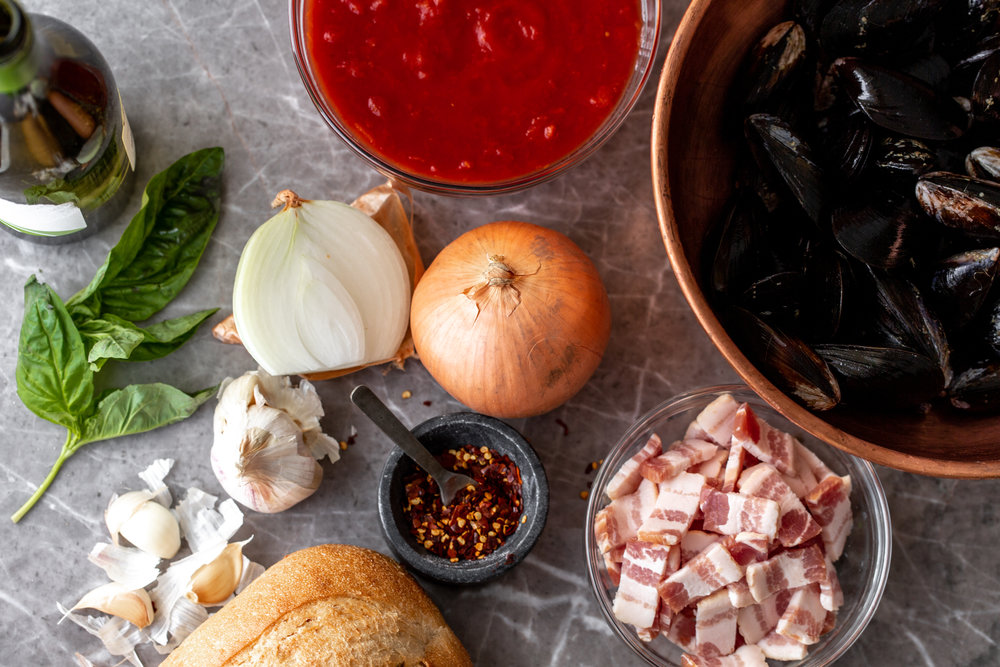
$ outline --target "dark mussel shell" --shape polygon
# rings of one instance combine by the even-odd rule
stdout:
[[[802,25],[811,38],[818,34],[822,20],[836,0],[792,0],[792,14],[796,21]]]
[[[808,296],[803,302],[796,330],[808,341],[815,340],[833,340],[840,330],[847,311],[850,307],[853,273],[847,259],[829,246],[815,244],[808,255],[804,273],[806,281],[805,286]]]
[[[894,178],[911,179],[933,170],[938,162],[935,153],[922,141],[908,137],[884,137],[875,150],[874,165],[882,173],[888,175],[890,179]]]
[[[720,295],[738,295],[756,279],[774,271],[775,261],[766,240],[766,234],[755,199],[747,193],[740,193],[734,200],[715,237],[712,244],[706,244],[707,249],[714,247],[714,252],[709,262],[709,282],[714,292]]]
[[[947,172],[934,172],[923,175],[918,181],[915,190],[917,198],[924,211],[945,225],[962,230],[972,235],[994,238],[1000,238],[1000,183],[976,179],[965,175]]]
[[[936,53],[932,53],[911,62],[900,64],[900,71],[925,83],[939,93],[947,93],[950,85],[951,66],[944,57]]]
[[[745,78],[747,89],[744,103],[748,113],[763,111],[773,112],[783,116],[781,110],[804,72],[807,58],[806,37],[803,27],[792,21],[786,21],[775,26],[758,42],[750,56],[750,65]],[[809,103],[808,98],[804,97],[805,103]]]
[[[904,349],[859,345],[825,344],[814,346],[816,353],[825,360],[836,376],[842,393],[842,401],[845,405],[886,406],[897,408],[923,408],[943,394],[946,385],[944,375],[936,362],[922,354]]]
[[[808,143],[782,119],[770,114],[753,114],[746,119],[746,130],[755,158],[762,169],[774,171],[789,188],[802,208],[815,223],[819,224],[826,210],[827,202],[827,190],[824,172]]]
[[[826,14],[821,24],[819,37],[821,46],[830,55],[862,55],[870,57],[906,57],[930,52],[933,45],[935,18],[945,6],[945,0],[839,0]]]
[[[993,353],[1000,357],[1000,299],[992,304],[988,309],[988,317],[986,321],[986,340]]]
[[[890,347],[903,347],[923,354],[936,362],[940,368],[946,382],[950,382],[952,375],[950,360],[951,352],[943,324],[938,317],[927,305],[919,289],[908,280],[871,270],[869,274],[874,286],[874,321]]]
[[[996,182],[1000,182],[1000,148],[988,146],[983,146],[972,150],[966,158],[965,163],[966,172],[974,178],[982,180],[988,180]]]
[[[946,4],[944,24],[938,31],[940,47],[944,52],[961,58],[970,56],[970,46],[974,49],[981,41],[997,33],[1000,28],[1000,0],[957,0]]]
[[[926,219],[912,197],[893,191],[876,191],[872,195],[834,210],[831,216],[832,231],[838,243],[847,253],[868,265],[884,269],[892,269],[911,266],[927,246],[928,226],[933,223]]]
[[[820,148],[828,158],[825,164],[831,172],[839,174],[844,181],[853,181],[862,174],[868,164],[874,142],[873,126],[866,116],[856,110],[838,119],[836,114],[830,114]]]
[[[1000,364],[987,364],[968,369],[957,375],[949,388],[949,396],[951,404],[955,407],[969,412],[980,413],[995,413],[1000,411]]]
[[[985,59],[973,84],[971,99],[974,116],[976,120],[992,124],[1000,123],[1000,51],[996,51]]]
[[[840,402],[840,390],[836,379],[827,365],[813,350],[800,339],[771,326],[750,312],[740,308],[733,308],[726,312],[727,328],[741,349],[766,377],[783,391],[795,397],[811,409],[823,411],[834,407]]]
[[[794,330],[801,315],[805,301],[809,296],[806,289],[806,281],[804,273],[793,271],[784,271],[764,277],[750,285],[738,299],[737,304],[771,324],[787,330]]]
[[[944,141],[961,137],[969,125],[969,113],[953,98],[938,93],[925,83],[911,76],[880,65],[864,62],[856,58],[839,58],[835,65],[839,80],[846,93],[869,118],[875,124],[897,134],[923,139]]]
[[[943,260],[936,266],[931,275],[928,295],[937,313],[956,328],[964,327],[975,319],[987,299],[1000,267],[1000,248],[993,247],[968,251],[953,255]]]

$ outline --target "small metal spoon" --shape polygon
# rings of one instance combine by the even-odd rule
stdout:
[[[367,386],[359,385],[353,389],[350,398],[372,422],[415,462],[434,479],[439,488],[443,505],[449,505],[458,491],[470,485],[476,486],[476,481],[468,476],[446,470],[411,432]]]

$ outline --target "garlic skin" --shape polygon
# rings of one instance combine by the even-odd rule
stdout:
[[[139,628],[144,628],[150,624],[154,616],[152,604],[149,594],[143,589],[130,589],[116,582],[111,582],[94,589],[86,594],[72,609],[92,608],[128,621]]]
[[[180,529],[177,519],[167,508],[152,500],[152,494],[146,491],[134,491],[112,498],[105,515],[105,520],[114,544],[119,545],[119,536],[123,537],[140,550],[167,559],[172,558],[180,549]]]
[[[272,376],[260,369],[223,384],[214,417],[214,440],[211,453],[212,468],[221,485],[231,497],[248,508],[265,513],[275,513],[288,508],[311,495],[317,489],[322,477],[322,469],[316,460],[328,455],[333,462],[339,458],[339,447],[335,440],[322,433],[319,420],[323,413],[320,400],[310,382],[302,380],[298,387],[291,387],[289,378]]]

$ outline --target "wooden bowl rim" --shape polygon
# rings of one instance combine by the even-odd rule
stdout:
[[[731,366],[761,398],[794,423],[816,437],[848,453],[875,463],[903,471],[931,476],[972,479],[1000,477],[1000,460],[972,460],[964,461],[918,456],[882,446],[849,434],[835,427],[797,403],[764,377],[740,350],[729,336],[709,305],[686,258],[673,214],[668,161],[672,104],[686,57],[712,0],[693,0],[681,20],[668,51],[658,84],[654,106],[651,134],[651,154],[652,176],[657,217],[662,237],[673,272],[688,303],[702,327]]]

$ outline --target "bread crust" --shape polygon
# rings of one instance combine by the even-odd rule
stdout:
[[[274,565],[203,624],[169,655],[162,667],[261,665],[397,665],[437,667],[472,667],[471,659],[440,613],[415,580],[393,560],[377,552],[355,546],[327,544],[296,551]]]

